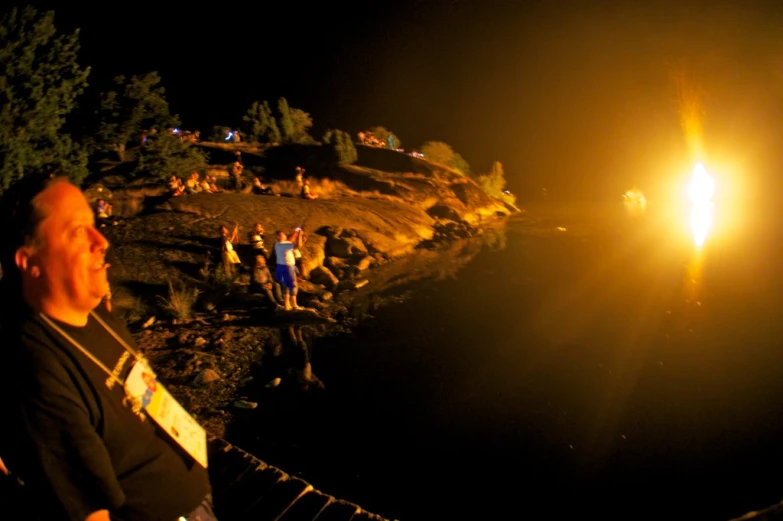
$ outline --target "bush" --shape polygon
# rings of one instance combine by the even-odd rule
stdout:
[[[158,295],[159,302],[163,310],[168,313],[173,317],[181,321],[188,321],[192,316],[193,307],[197,301],[200,290],[194,287],[188,287],[180,283],[176,287],[169,280],[169,298],[167,299]]]
[[[505,192],[506,185],[506,181],[502,164],[498,161],[494,161],[491,169],[488,174],[478,176],[477,183],[482,190],[489,196],[503,201],[513,206],[516,206],[516,197],[511,194]]]
[[[470,176],[470,167],[463,157],[454,151],[451,146],[443,142],[435,141],[430,141],[423,144],[421,152],[427,161],[445,166],[466,176]]]
[[[182,177],[194,172],[204,173],[207,169],[207,156],[199,147],[193,146],[190,142],[181,140],[180,137],[167,132],[164,132],[149,138],[148,143],[141,148],[137,165],[133,173],[134,177],[146,177],[166,182],[171,175]]]
[[[140,321],[146,318],[149,312],[147,306],[141,298],[132,294],[130,291],[122,287],[120,287],[112,291],[111,304],[114,311],[127,323],[132,324]]]
[[[337,162],[345,164],[351,164],[356,162],[358,158],[358,153],[349,133],[336,129],[327,132],[324,137],[324,142],[330,144],[333,148]]]

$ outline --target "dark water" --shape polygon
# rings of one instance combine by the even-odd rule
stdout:
[[[312,366],[326,390],[283,400],[284,388],[261,398],[265,416],[235,436],[238,444],[331,494],[359,503],[370,511],[392,519],[515,518],[548,513],[552,517],[595,514],[614,519],[728,519],[783,499],[783,479],[777,470],[783,462],[783,291],[779,231],[761,218],[717,237],[698,255],[683,234],[683,225],[662,219],[629,220],[620,207],[536,208],[539,224],[509,224],[505,249],[487,248],[454,279],[424,284],[410,300],[383,309],[351,335],[312,343]]]

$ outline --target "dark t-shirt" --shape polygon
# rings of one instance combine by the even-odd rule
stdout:
[[[208,473],[149,419],[142,419],[122,402],[126,394],[119,383],[108,389],[106,372],[30,311],[4,334],[3,349],[10,358],[2,389],[9,420],[0,453],[11,471],[19,474],[28,486],[43,519],[63,519],[83,521],[90,512],[109,509],[112,520],[133,521],[173,521],[193,511],[209,491]],[[131,355],[120,364],[125,349],[91,316],[87,325],[82,328],[56,323],[111,370],[118,366],[121,381],[127,376],[135,360]],[[135,343],[125,327],[101,306],[96,311],[110,327],[135,350]],[[9,443],[15,450],[8,452]]]
[[[252,282],[254,289],[264,288],[262,287],[266,284],[272,283],[273,281],[270,270],[267,265],[260,267],[255,267],[253,271]]]

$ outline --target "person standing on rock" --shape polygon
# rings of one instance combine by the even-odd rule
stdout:
[[[244,167],[238,155],[237,158],[233,164],[232,163],[231,172],[233,183],[233,188],[238,192],[243,190],[244,184],[242,179],[242,175],[244,170]]]
[[[295,231],[289,235],[282,231],[276,231],[277,241],[275,245],[276,267],[275,277],[284,289],[284,306],[285,310],[302,309],[297,303],[296,299],[298,288],[297,281],[295,249],[301,248],[302,228],[298,226]]]
[[[260,254],[268,258],[268,254],[265,248],[263,236],[264,230],[262,223],[256,223],[253,228],[248,235],[249,239],[249,243],[251,247],[253,255],[258,255]]]
[[[156,385],[157,396],[146,408],[141,401],[146,387],[142,373],[153,374],[124,324],[100,304],[109,291],[105,256],[109,243],[95,226],[95,216],[82,191],[63,177],[27,176],[3,194],[0,218],[5,225],[0,231],[0,263],[3,267],[0,291],[4,364],[10,369],[0,381],[0,416],[4,420],[0,433],[0,455],[8,472],[19,477],[20,498],[29,498],[18,518],[74,521],[145,520],[176,521],[214,521],[206,457],[206,432],[185,411],[176,422],[165,421],[153,405],[165,403],[167,408],[180,407],[161,385]]]
[[[238,230],[239,226],[238,222],[231,233],[226,226],[221,225],[220,229],[221,237],[221,257],[224,269],[227,277],[232,278],[235,276],[235,270],[234,266],[241,266],[241,261],[234,246],[238,241]]]

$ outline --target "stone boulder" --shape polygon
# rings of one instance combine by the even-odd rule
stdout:
[[[327,238],[320,235],[308,235],[302,249],[302,260],[301,265],[302,277],[307,278],[314,269],[323,264],[326,257],[326,248]]]
[[[457,222],[462,220],[460,215],[455,209],[444,204],[437,204],[427,209],[427,214],[434,218],[453,221]]]
[[[344,228],[337,226],[323,226],[314,233],[326,237],[340,237]]]
[[[358,256],[365,256],[369,253],[367,247],[359,237],[353,236],[355,237],[331,237],[327,239],[327,253],[331,256],[344,258]]]
[[[338,257],[330,256],[325,258],[323,265],[331,270],[343,269],[349,265],[344,259]]]
[[[372,264],[374,260],[374,258],[370,256],[366,256],[359,259],[356,265],[356,267],[359,271],[363,271],[369,269]]]
[[[323,266],[317,266],[310,274],[310,281],[315,284],[323,284],[327,289],[334,290],[338,286],[339,282],[338,278],[327,268]]]

